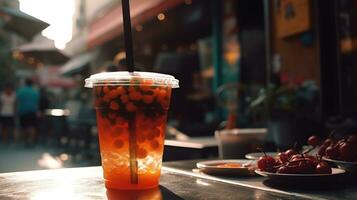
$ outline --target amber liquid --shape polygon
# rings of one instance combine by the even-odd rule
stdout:
[[[162,163],[163,150],[167,116],[171,93],[171,87],[161,87],[153,86],[151,82],[142,83],[141,81],[140,85],[132,86],[112,86],[108,85],[94,87],[95,100],[101,157],[104,174],[105,184],[107,188],[118,189],[144,189],[156,187],[158,185]],[[133,182],[133,167],[130,162],[130,153],[134,153],[136,159],[135,174],[138,182]],[[130,138],[135,138],[134,143],[129,143]]]

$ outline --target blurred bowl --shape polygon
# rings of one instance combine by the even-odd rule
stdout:
[[[215,132],[215,136],[218,142],[219,150],[219,155],[221,159],[244,158],[246,154],[256,150],[257,147],[260,147],[266,136],[267,132],[267,128],[260,128],[254,129],[230,129],[218,130]]]
[[[337,160],[331,159],[324,157],[323,156],[323,160],[327,161],[334,164],[339,168],[346,170],[348,172],[357,173],[357,162],[352,162]]]

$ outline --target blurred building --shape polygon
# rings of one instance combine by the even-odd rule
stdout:
[[[349,91],[353,90],[353,70],[348,66],[353,66],[354,32],[351,23],[355,18],[353,14],[354,0],[345,0],[325,8],[320,0],[283,1],[270,1],[198,0],[131,0],[131,7],[135,65],[138,70],[160,71],[173,74],[181,79],[183,84],[182,90],[186,99],[199,110],[189,109],[198,115],[192,121],[201,121],[206,124],[216,118],[220,120],[226,119],[227,110],[216,105],[215,92],[220,86],[230,83],[239,83],[245,91],[240,95],[239,107],[240,126],[266,126],[267,119],[252,120],[247,112],[250,108],[249,101],[255,96],[259,95],[260,90],[271,83],[284,86],[291,85],[300,85],[307,80],[314,83],[321,89],[322,101],[314,102],[314,109],[309,112],[319,128],[330,117],[339,113],[353,114],[355,109],[353,105],[354,94],[349,98]],[[65,50],[73,58],[61,71],[68,76],[84,78],[90,74],[106,70],[108,66],[123,58],[124,46],[121,3],[116,0],[95,1],[91,0],[76,0],[76,11],[74,17],[73,38]],[[325,20],[327,16],[324,12],[330,11],[338,8],[331,20],[339,23],[327,25]],[[329,30],[339,30],[338,34],[326,34]],[[317,130],[315,125],[310,126],[310,131]],[[197,131],[205,132],[203,128],[198,126]],[[185,83],[189,84],[189,89],[185,90]],[[331,85],[328,80],[333,80]],[[332,49],[338,49],[337,53]]]
[[[156,71],[173,74],[182,81],[181,96],[187,95],[191,103],[185,106],[189,111],[199,107],[195,115],[185,114],[186,117],[196,115],[195,121],[200,121],[203,125],[206,120],[212,121],[214,114],[214,100],[212,88],[214,74],[212,55],[212,15],[211,4],[201,0],[157,0],[151,1],[137,0],[131,2],[131,12],[133,29],[134,57],[137,70]],[[73,57],[61,70],[64,75],[83,78],[90,74],[106,70],[109,65],[116,65],[121,59],[125,58],[123,33],[122,10],[120,1],[91,1],[77,0],[73,22],[73,38],[64,51]],[[236,78],[237,67],[233,67],[234,73],[226,72]],[[233,58],[230,63],[237,65],[237,59]],[[198,127],[198,132],[205,125]]]
[[[1,53],[0,66],[1,64],[0,71],[0,75],[1,79],[5,79],[8,81],[13,81],[14,78],[15,80],[15,70],[18,76],[26,76],[32,73],[31,71],[24,68],[23,67],[20,71],[18,68],[22,65],[18,63],[13,61],[11,53],[11,49],[12,49],[26,42],[26,40],[17,35],[12,33],[12,32],[2,28],[0,30],[0,38],[1,42],[0,43]],[[18,0],[2,0],[4,1],[0,1],[0,8],[5,8],[5,7],[17,9],[19,8],[19,4]]]

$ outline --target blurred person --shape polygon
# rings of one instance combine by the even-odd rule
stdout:
[[[118,58],[114,58],[114,62],[108,65],[106,69],[107,72],[124,71],[128,71],[128,69],[126,63],[126,58],[124,54],[124,57]],[[139,63],[136,62],[134,63],[135,71],[146,71],[144,67]]]
[[[38,109],[39,107],[40,116],[44,115],[44,114],[47,108],[48,109],[49,109],[51,104],[50,99],[49,99],[47,90],[45,88],[41,87],[39,90],[39,105]]]
[[[114,60],[115,69],[114,67],[106,69],[109,71],[127,71],[126,61],[126,57],[125,52],[121,52],[119,53],[115,56],[113,62]]]
[[[112,63],[108,65],[107,64],[106,71],[108,72],[123,71],[127,71],[126,62],[125,58],[123,58],[119,60],[114,60],[114,63]]]
[[[24,86],[18,89],[16,96],[17,96],[17,112],[19,116],[21,129],[25,142],[25,146],[34,146],[36,141],[36,135],[37,117],[39,109],[39,93],[33,86],[33,82],[31,79],[27,79]]]
[[[15,140],[14,128],[15,122],[14,124],[15,112],[16,100],[16,96],[13,85],[9,83],[7,83],[4,88],[5,89],[1,92],[0,99],[0,114],[1,132],[5,143],[9,140],[9,136],[10,137]]]
[[[118,71],[127,71],[128,70],[126,64],[126,60],[127,59],[123,58],[119,60],[117,66]]]
[[[46,140],[50,133],[50,128],[49,124],[50,124],[48,119],[46,116],[46,110],[50,108],[51,106],[51,102],[49,98],[47,90],[43,87],[42,86],[39,90],[39,102],[38,122],[38,136],[40,140],[44,143],[46,142]]]

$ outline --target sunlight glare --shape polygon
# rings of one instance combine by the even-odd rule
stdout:
[[[51,25],[43,31],[42,30],[42,35],[54,40],[56,47],[61,49],[65,48],[66,43],[70,41],[72,37],[72,19],[74,12],[74,0],[50,0],[52,1],[44,0],[19,0],[20,4],[20,10],[26,13],[46,22]]]
[[[43,157],[39,160],[38,161],[38,165],[41,167],[49,169],[56,169],[61,168],[63,167],[63,163],[59,158],[51,156],[49,153],[45,153],[41,156]]]

